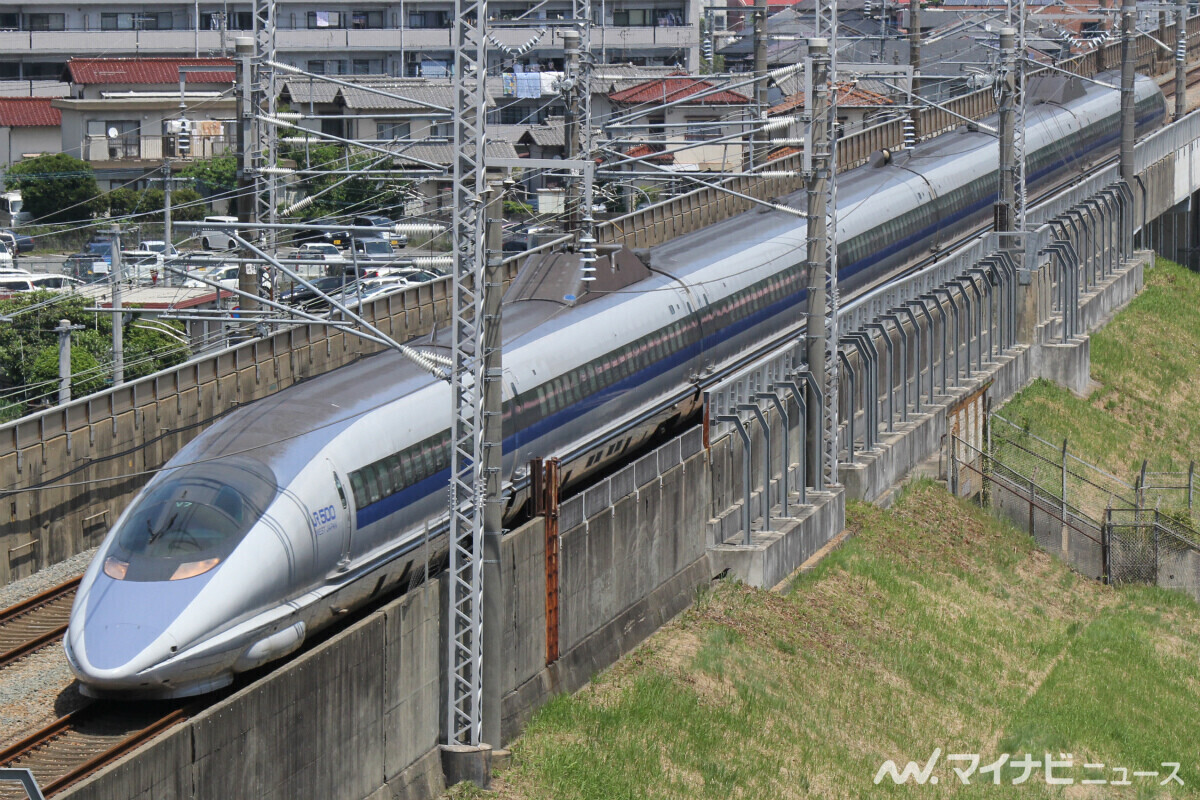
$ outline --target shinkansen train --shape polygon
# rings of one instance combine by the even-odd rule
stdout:
[[[64,645],[70,665],[89,695],[158,698],[192,695],[216,689],[243,672],[293,652],[311,633],[400,581],[419,565],[428,526],[446,518],[451,388],[391,350],[305,382],[228,414],[193,440],[147,483],[113,525],[80,584]],[[503,470],[511,488],[531,457],[562,457],[565,484],[578,485],[694,410],[704,384],[723,369],[800,327],[805,309],[806,228],[802,217],[775,210],[752,211],[635,254],[625,249],[605,255],[590,289],[578,281],[577,263],[562,256],[531,258],[506,295],[503,313]],[[985,133],[963,129],[839,177],[839,282],[846,297],[887,279],[988,221],[997,192],[998,141]],[[1056,184],[1116,151],[1119,135],[1119,92],[1099,85],[1076,81],[1028,110],[1027,177],[1036,192]],[[1165,101],[1153,81],[1139,77],[1136,86],[1137,131],[1143,135],[1164,120]],[[417,346],[448,352],[445,336]],[[521,491],[509,491],[510,515],[522,505]],[[803,209],[803,192],[778,202]]]

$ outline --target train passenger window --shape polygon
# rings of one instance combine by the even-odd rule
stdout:
[[[362,479],[361,472],[354,472],[350,474],[352,489],[355,498],[356,506],[361,507],[367,504],[367,493]]]
[[[402,488],[408,485],[402,470],[400,454],[394,454],[387,459],[387,468],[391,476],[391,480],[393,487],[393,491],[397,491]]]
[[[374,466],[375,473],[379,484],[381,498],[389,496],[394,492],[391,480],[390,472],[387,468],[385,461],[378,461]]]
[[[417,477],[415,473],[411,448],[404,451],[400,456],[401,468],[405,485],[410,486],[417,482]]]
[[[377,502],[380,498],[380,489],[376,474],[375,465],[368,465],[362,470],[367,491],[369,503]]]

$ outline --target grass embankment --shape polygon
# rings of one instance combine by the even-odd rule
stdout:
[[[1057,444],[1067,438],[1072,453],[1132,483],[1145,457],[1151,470],[1186,470],[1189,462],[1200,457],[1200,275],[1160,258],[1155,269],[1146,271],[1146,287],[1140,295],[1091,339],[1091,376],[1097,387],[1085,400],[1043,379],[1022,391],[998,411],[1002,416]]]
[[[1078,576],[1034,546],[1029,538],[926,482],[910,488],[891,511],[851,503],[847,521],[857,535],[782,595],[723,581],[658,634],[575,696],[561,696],[539,711],[514,749],[514,765],[498,778],[501,798],[716,798],[869,797],[887,793],[924,796],[1191,797],[1200,786],[1200,608],[1184,595],[1146,587],[1117,592]],[[1003,785],[961,785],[944,758],[951,753],[979,753],[983,764],[1028,751],[1040,760],[1046,752],[1073,754],[1072,787],[1048,787],[1040,769],[1021,787],[1009,784],[1021,771],[1003,767]],[[1165,788],[1147,777],[1126,788],[1078,785],[1081,779],[1117,777],[1081,768],[1084,762],[1155,771],[1163,761],[1181,762],[1185,787]],[[885,759],[924,762],[941,747],[937,786],[875,786],[872,780]],[[473,789],[459,787],[454,796],[475,796]]]

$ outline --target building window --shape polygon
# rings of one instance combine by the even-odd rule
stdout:
[[[351,27],[355,29],[378,29],[384,27],[384,12],[381,10],[354,10],[351,15]]]
[[[711,118],[705,119],[688,119],[685,137],[686,141],[705,141],[719,138],[720,132],[715,124],[716,120]]]
[[[0,62],[0,80],[14,80],[20,78],[20,64],[17,62]]]
[[[416,11],[409,14],[409,28],[445,28],[450,26],[452,18],[450,12],[444,11]]]
[[[31,31],[61,31],[65,30],[65,13],[34,13],[26,15],[28,29]]]
[[[377,123],[377,138],[384,140],[406,140],[410,137],[411,127],[410,122],[387,121],[381,121]]]
[[[321,75],[325,74],[325,60],[311,60],[307,62],[306,71],[310,73]]]
[[[613,11],[613,26],[618,27],[636,27],[657,26],[664,27],[684,25],[686,17],[681,9],[624,9]]]
[[[0,29],[7,30],[15,30],[19,29],[19,14],[11,12],[0,13]]]
[[[321,132],[324,134],[341,138],[346,138],[344,120],[339,118],[330,119],[321,119]]]
[[[229,14],[227,27],[231,30],[242,30],[244,31],[253,30],[253,13],[249,11],[240,11]]]
[[[24,65],[22,78],[27,79],[34,79],[57,80],[62,74],[66,64],[59,62],[26,62]]]
[[[367,75],[382,72],[382,69],[378,66],[380,62],[375,62],[365,59],[354,59],[352,69],[354,75]]]
[[[139,122],[135,120],[97,120],[93,119],[87,121],[87,132],[89,139],[107,141],[108,159],[113,160],[129,158],[138,158],[140,154]]]
[[[432,138],[446,138],[448,139],[453,137],[453,122],[430,123],[428,136]]]
[[[307,13],[307,26],[309,29],[332,28],[340,28],[344,27],[342,12],[332,11],[311,11]]]

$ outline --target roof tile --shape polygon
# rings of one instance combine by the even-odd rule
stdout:
[[[713,90],[716,86],[712,82],[680,72],[665,78],[648,81],[608,95],[613,102],[623,104],[664,103],[673,101],[709,105],[741,105],[749,102],[749,97],[730,90],[720,90],[689,100],[685,98]]]
[[[61,125],[61,111],[51,106],[52,97],[33,97],[31,98],[0,98],[0,127],[57,127]]]
[[[65,75],[72,83],[89,85],[110,84],[179,85],[179,66],[229,66],[228,72],[186,74],[186,80],[193,83],[212,84],[234,83],[235,79],[234,62],[227,58],[72,58],[67,62]]]

